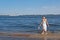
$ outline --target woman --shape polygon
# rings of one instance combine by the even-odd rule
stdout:
[[[42,34],[46,33],[47,35],[47,26],[49,26],[48,23],[47,19],[43,16],[42,18],[42,22],[41,22],[40,26],[42,26],[43,30],[42,29]]]

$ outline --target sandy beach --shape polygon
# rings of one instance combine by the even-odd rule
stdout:
[[[46,38],[44,37],[51,38],[60,38],[60,34],[56,33],[52,33],[44,34],[28,34],[24,33],[26,34],[20,33],[10,33],[4,32],[0,32],[0,36],[12,37],[22,37],[33,38]]]
[[[12,40],[10,39],[14,40],[12,39],[16,40],[14,39],[21,40],[60,40],[60,34],[55,33],[57,34],[53,33],[43,34],[44,35],[40,34],[30,34],[18,33],[10,33],[4,32],[0,32],[0,39],[4,39],[9,40],[9,39]]]

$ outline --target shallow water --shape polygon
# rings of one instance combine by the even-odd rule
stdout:
[[[0,37],[0,40],[60,40],[60,38],[30,38],[18,37]]]
[[[41,15],[31,16],[32,15],[28,16],[27,15],[25,16],[0,16],[0,32],[20,32],[24,33],[22,32],[29,33],[38,33],[38,27],[40,23],[42,18]],[[49,15],[45,15],[48,20],[50,26],[48,27],[48,31],[55,32],[60,32],[60,15],[54,15],[56,16],[52,15],[47,16]],[[42,30],[41,26],[39,30]]]

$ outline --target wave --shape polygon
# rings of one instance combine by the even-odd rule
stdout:
[[[48,24],[51,26],[60,26],[60,24]]]

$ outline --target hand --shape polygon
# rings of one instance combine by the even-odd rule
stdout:
[[[38,31],[40,29],[39,25],[38,27]]]

